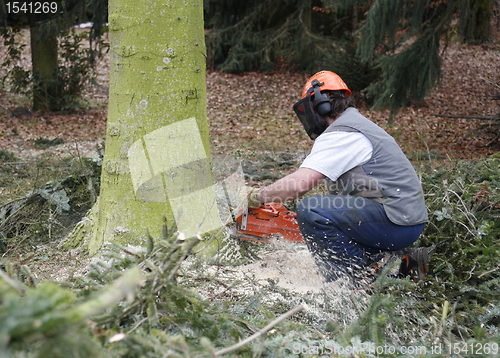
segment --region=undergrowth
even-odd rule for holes
[[[88,274],[80,277],[71,277],[59,284],[46,281],[38,283],[26,263],[14,260],[5,265],[5,272],[0,270],[0,343],[4,357],[101,357],[207,357],[226,356],[253,357],[382,356],[498,356],[500,314],[499,265],[500,155],[476,162],[459,161],[421,174],[430,220],[417,245],[430,247],[432,273],[419,283],[381,276],[371,289],[354,291],[326,286],[320,294],[298,294],[278,287],[272,279],[264,287],[247,278],[236,275],[238,268],[199,262],[190,253],[198,239],[184,240],[182,234],[165,228],[163,237],[158,240],[150,239],[147,247],[111,247],[90,266]],[[281,315],[305,304],[309,307],[271,328],[261,329]],[[227,353],[226,349],[255,334],[255,339]],[[229,272],[225,277],[219,275],[222,270]]]
[[[0,35],[3,39],[3,43],[7,50],[6,56],[0,64],[0,69],[4,70],[5,74],[1,79],[1,83],[12,92],[19,93],[32,97],[37,95],[44,99],[45,108],[64,111],[81,109],[83,97],[82,92],[88,84],[95,84],[95,69],[93,56],[102,56],[101,51],[92,51],[84,46],[83,40],[89,36],[85,33],[78,33],[74,31],[60,31],[58,43],[59,64],[50,78],[37,78],[32,70],[23,65],[22,56],[26,44],[20,44],[16,38],[20,34],[20,29],[14,28],[0,28]],[[106,47],[103,41],[98,40],[99,46]]]
[[[431,247],[431,264],[434,274],[426,283],[429,287],[421,288],[418,293],[423,301],[430,307],[436,300],[447,301],[453,304],[453,324],[450,328],[454,334],[466,337],[474,337],[488,334],[497,335],[500,322],[500,284],[500,264],[498,260],[500,253],[500,169],[500,155],[496,154],[489,158],[475,162],[460,161],[454,162],[451,168],[442,168],[433,173],[424,176],[423,182],[430,219],[419,241],[419,245]]]
[[[6,150],[0,150],[0,188],[2,195],[0,202],[0,252],[4,257],[7,252],[20,254],[31,250],[36,251],[38,245],[52,240],[59,239],[72,229],[73,227],[92,206],[95,202],[99,192],[100,183],[101,157],[93,158],[74,157],[59,159],[54,159],[51,155],[22,160]]]

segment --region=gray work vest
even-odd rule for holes
[[[428,215],[422,188],[420,181],[413,167],[394,139],[385,131],[362,115],[354,108],[347,108],[337,120],[326,129],[324,133],[337,131],[360,132],[370,140],[373,146],[372,158],[365,164],[354,168],[340,176],[336,182],[329,181],[328,186],[330,194],[345,195],[354,195],[373,199],[383,204],[387,216],[393,223],[406,226],[424,223],[428,220]]]

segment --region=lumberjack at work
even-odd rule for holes
[[[262,188],[247,187],[249,207],[260,207],[264,203],[292,200],[308,192],[322,180],[326,180],[329,194],[305,197],[297,206],[297,221],[303,238],[326,280],[333,281],[345,276],[358,277],[369,271],[375,275],[389,262],[401,259],[400,275],[410,275],[415,281],[424,277],[427,271],[428,254],[426,248],[409,248],[418,238],[428,217],[421,183],[413,167],[393,138],[381,128],[362,115],[353,106],[349,98],[351,91],[338,75],[329,71],[321,71],[312,76],[304,86],[301,100],[294,105],[294,110],[314,144],[310,153],[303,162],[299,169],[270,185]]]

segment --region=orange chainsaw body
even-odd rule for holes
[[[285,206],[279,203],[265,203],[258,207],[243,209],[239,212],[236,221],[236,231],[240,238],[250,240],[265,242],[270,242],[273,237],[282,237],[284,240],[295,243],[304,243],[298,224],[296,213],[287,209]]]

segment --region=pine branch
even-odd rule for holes
[[[10,286],[20,293],[26,291],[27,287],[22,284],[16,280],[11,278],[10,276],[5,273],[1,268],[0,271],[0,279],[4,280]]]
[[[299,312],[307,308],[307,304],[302,305],[290,310],[270,323],[262,329],[246,339],[230,347],[217,351],[215,354],[219,356],[235,351],[242,347],[248,343],[260,337],[272,328],[286,319]]]
[[[134,267],[127,272],[122,278],[113,285],[108,288],[96,298],[82,304],[76,308],[76,313],[86,318],[97,315],[105,309],[113,306],[125,297],[130,301],[132,300],[136,289],[141,283],[143,281],[143,277],[138,267]]]

